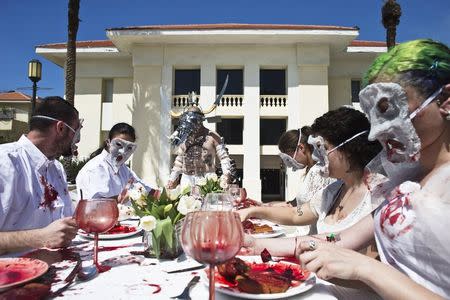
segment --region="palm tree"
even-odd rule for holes
[[[66,90],[66,100],[74,106],[75,85],[76,67],[76,40],[79,22],[79,10],[80,0],[69,0],[68,7],[68,38],[67,43],[66,66],[65,82]]]
[[[386,42],[388,49],[390,49],[395,46],[396,32],[396,28],[399,24],[401,15],[401,8],[399,4],[394,0],[386,0],[382,8],[382,23],[386,30]]]

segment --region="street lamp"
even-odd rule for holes
[[[41,80],[42,70],[42,65],[40,61],[36,59],[34,59],[28,62],[28,75],[29,79],[33,82],[33,89],[31,112],[32,116],[34,113],[36,100],[37,82]]]

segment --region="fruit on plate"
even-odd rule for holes
[[[244,275],[238,275],[235,280],[237,281],[237,286],[240,291],[253,294],[262,294],[283,293],[290,287],[291,281],[290,279],[282,275],[277,273],[271,269],[268,269],[264,271],[255,270],[251,270]]]

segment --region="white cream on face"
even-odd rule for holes
[[[368,86],[361,91],[359,95],[361,107],[368,116],[371,123],[371,129],[369,135],[369,140],[373,140],[378,139],[383,146],[389,160],[395,163],[417,161],[420,156],[421,143],[410,118],[407,95],[402,87],[395,83],[375,83]]]
[[[314,137],[311,134],[308,138],[308,144],[313,145],[312,159],[317,162],[316,164],[319,168],[319,172],[321,176],[326,177],[330,176],[329,175],[329,166],[328,153],[326,149],[325,148],[325,143],[323,137],[320,136]]]
[[[115,138],[108,142],[109,148],[109,152],[108,156],[110,161],[115,169],[116,173],[120,167],[127,161],[134,152],[138,146],[134,142],[130,142],[120,138]]]

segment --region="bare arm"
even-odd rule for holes
[[[372,259],[368,258],[366,264],[361,265],[357,273],[358,279],[365,283],[378,293],[383,299],[390,300],[390,299],[394,300],[437,299],[445,299],[441,297],[410,279],[409,277],[390,266]]]
[[[257,218],[269,220],[280,224],[287,225],[306,225],[314,223],[317,221],[317,218],[312,211],[308,202],[298,207],[274,206],[270,207],[264,206],[251,207],[237,211],[243,221],[244,220],[250,218]]]
[[[43,228],[30,230],[5,232],[0,232],[0,253],[19,251],[29,248],[39,248],[43,247],[52,248],[57,248],[69,245],[72,240],[76,235],[77,229],[75,220],[71,217],[67,217],[56,221]]]

